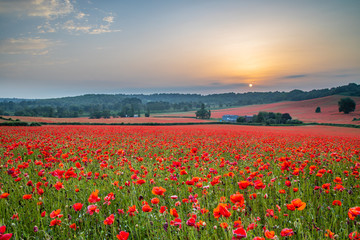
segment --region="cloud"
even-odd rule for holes
[[[109,17],[105,17],[104,16],[103,21],[110,23],[109,24],[114,22],[114,17],[112,16],[107,16]]]
[[[71,0],[50,0],[52,1],[44,0],[34,0],[33,2],[32,0],[33,8],[28,12],[29,16],[31,16],[44,17],[48,19],[52,19],[56,18],[60,16],[67,15],[73,12],[74,11],[74,7],[70,1]]]
[[[285,76],[282,78],[287,79],[301,78],[309,76],[305,74],[300,74],[298,75],[291,75]]]
[[[78,19],[82,19],[86,16],[87,16],[89,15],[82,12],[78,12],[80,13],[77,13],[76,18]]]
[[[80,32],[88,34],[98,34],[105,33],[118,32],[121,30],[114,30],[110,29],[110,24],[102,25],[98,26],[94,25],[84,25],[77,23],[72,20],[70,20],[61,25],[61,28],[69,32],[74,32],[72,33]]]
[[[84,12],[77,9],[75,1],[67,0],[0,0],[0,14],[8,14],[13,17],[17,15],[31,17],[36,17],[44,19],[44,22],[37,26],[38,33],[52,33],[64,30],[70,33],[98,34],[105,33],[118,32],[121,30],[115,30],[111,29],[111,26],[114,22],[115,18],[109,13],[104,13],[100,11],[105,16],[102,18],[102,22],[96,22],[95,18],[91,18],[90,14]]]
[[[60,16],[67,15],[74,11],[74,7],[70,0],[15,0],[17,1],[11,0],[2,0],[0,3],[0,13],[6,13],[10,14],[16,12],[14,13],[18,13],[33,17],[43,17],[48,19],[52,19],[56,18]]]
[[[48,53],[49,52],[49,48],[55,44],[50,40],[49,39],[33,38],[22,38],[14,39],[16,38],[11,38],[4,41],[0,42],[0,54],[15,54],[36,55],[44,55]]]

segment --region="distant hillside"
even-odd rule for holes
[[[199,109],[203,102],[209,109],[229,107],[280,102],[283,101],[298,101],[311,99],[335,95],[360,96],[360,85],[352,83],[345,86],[336,87],[329,89],[324,89],[308,91],[295,90],[288,92],[259,92],[237,93],[212,94],[208,95],[192,94],[152,94],[148,95],[140,94],[129,95],[121,94],[89,94],[80,96],[37,100],[7,99],[0,99],[0,115],[32,116],[51,117],[87,117],[98,118],[103,117],[107,118],[111,116],[129,116],[167,112],[174,112],[189,111]]]
[[[338,101],[345,96],[339,95],[334,95],[325,97],[300,101],[287,101],[275,103],[246,106],[235,108],[213,110],[211,116],[213,118],[220,118],[224,115],[228,114],[241,116],[258,114],[261,111],[272,112],[289,113],[294,118],[306,122],[328,123],[347,124],[360,124],[360,121],[351,121],[355,118],[360,118],[360,97],[351,97],[356,103],[356,108],[354,112],[347,114],[339,113],[338,108]],[[315,113],[315,110],[318,105],[321,109],[321,113]],[[182,116],[194,116],[194,112],[185,114],[180,115]]]

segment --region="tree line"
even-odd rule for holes
[[[295,90],[288,92],[264,92],[230,93],[202,95],[198,94],[149,94],[151,95],[137,94],[128,95],[122,94],[88,94],[80,96],[48,99],[0,99],[0,115],[56,117],[62,118],[87,116],[93,118],[123,117],[144,116],[148,116],[153,113],[166,112],[176,112],[198,110],[204,103],[207,109],[223,108],[256,104],[272,103],[282,101],[296,101],[328,96],[330,95],[339,94],[350,96],[360,96],[360,85],[352,83],[347,85],[333,88],[307,91]]]

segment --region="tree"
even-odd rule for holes
[[[344,112],[344,114],[347,114],[354,111],[356,107],[356,104],[354,100],[348,97],[346,98],[342,98],[338,103],[339,108],[339,112]]]
[[[321,108],[318,106],[315,111],[317,113],[321,113]]]
[[[209,119],[211,115],[211,114],[210,110],[206,110],[205,108],[205,104],[202,103],[201,105],[201,109],[196,112],[196,118],[205,119]]]
[[[281,123],[285,124],[286,122],[292,119],[292,118],[289,113],[284,113],[283,115],[282,113],[281,119]]]

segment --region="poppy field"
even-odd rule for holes
[[[360,135],[357,129],[346,129],[344,134],[331,134],[330,128],[341,132],[342,128],[316,127],[315,135],[310,127],[264,127],[224,125],[187,126],[74,126],[10,127],[0,127],[0,240],[7,239],[251,239],[360,239]]]

